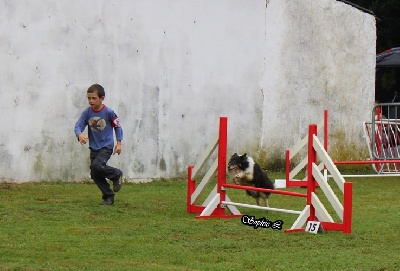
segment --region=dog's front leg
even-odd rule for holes
[[[235,178],[241,179],[246,177],[244,172],[242,171],[238,173],[235,175]]]
[[[260,197],[256,197],[256,202],[257,206],[261,206],[260,201]]]
[[[253,181],[253,175],[251,173],[247,172],[242,175],[246,175],[244,177],[249,181]]]
[[[265,201],[266,207],[269,207],[268,198],[265,198]]]
[[[233,181],[236,185],[239,185],[240,183],[240,178],[236,177],[235,178],[234,176]]]

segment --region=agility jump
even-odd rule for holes
[[[236,206],[257,209],[287,213],[299,215],[290,229],[286,229],[285,232],[304,231],[303,225],[309,221],[320,221],[324,230],[334,230],[349,234],[351,233],[352,210],[352,183],[345,182],[343,178],[319,141],[317,136],[317,125],[310,125],[308,139],[308,161],[307,194],[287,191],[256,188],[249,186],[243,186],[226,183],[227,125],[227,117],[221,117],[219,135],[206,150],[199,161],[193,166],[188,167],[187,213],[200,213],[196,218],[225,218],[242,216]],[[242,189],[306,198],[306,207],[302,210],[292,210],[277,208],[265,207],[241,203],[231,201],[227,194],[227,189]],[[333,178],[344,195],[343,206],[340,202],[331,187],[321,173],[319,168],[316,164],[317,155],[323,161],[324,165],[332,174]],[[195,179],[200,169],[205,163],[217,146],[218,144],[218,158],[209,169],[197,187],[196,186]],[[328,200],[342,222],[335,222],[319,199],[315,192],[315,188],[319,185]],[[197,201],[212,177],[218,170],[217,184],[202,205],[198,205]]]
[[[396,148],[385,148],[384,143],[387,132],[383,131],[385,127],[391,127],[390,134],[396,135],[396,140],[389,141],[389,145],[400,145],[400,131],[398,131],[400,124],[399,120],[387,119],[382,119],[381,115],[382,107],[387,104],[375,106],[373,110],[373,120],[370,122],[363,122],[364,135],[370,156],[369,160],[334,161],[334,165],[352,165],[371,164],[377,174],[353,174],[341,175],[344,177],[387,177],[400,176],[400,149]],[[302,170],[306,167],[308,159],[305,157],[292,168],[293,160],[294,156],[299,155],[301,151],[307,144],[307,136],[296,143],[293,148],[286,150],[286,176],[283,188],[307,186],[307,176],[300,180],[295,178],[299,173]],[[322,138],[325,151],[328,151],[328,111],[324,109],[324,116],[317,126],[318,131],[322,129],[323,133]],[[323,170],[323,164],[319,164],[319,169]],[[397,128],[393,131],[393,125]],[[327,178],[332,176],[324,176]]]
[[[305,137],[298,141],[292,149],[286,150],[285,155],[285,161],[286,169],[285,182],[282,188],[299,187],[307,187],[307,176],[300,180],[295,178],[299,173],[299,172],[305,168],[308,162],[307,156],[303,157],[301,161],[291,170],[292,159],[296,156],[298,157],[302,152],[301,151],[306,147],[309,140],[307,134]],[[328,134],[328,111],[324,109],[324,116],[322,120],[317,124],[317,131],[318,133],[322,128],[323,132],[323,143],[325,150],[327,150],[328,142],[326,135]],[[323,167],[321,163],[318,167],[322,170]]]

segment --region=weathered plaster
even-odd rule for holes
[[[344,136],[331,141],[333,149],[352,146],[351,156],[365,147],[361,137],[361,121],[368,118],[374,95],[375,18],[340,2],[329,0],[257,0],[253,1],[229,0],[162,1],[158,0],[114,1],[93,0],[85,1],[55,1],[6,1],[0,3],[0,109],[2,114],[0,136],[0,180],[19,182],[45,180],[76,181],[89,178],[88,147],[79,145],[73,133],[75,121],[87,105],[86,88],[96,82],[104,85],[106,92],[105,104],[114,109],[120,117],[124,130],[123,154],[111,158],[110,164],[122,168],[127,178],[134,180],[143,180],[151,178],[185,176],[188,165],[192,165],[217,133],[219,116],[228,116],[229,153],[247,151],[267,165],[274,163],[284,155],[284,151],[305,134],[309,123],[320,121],[324,109],[330,110],[332,135],[345,131]]]

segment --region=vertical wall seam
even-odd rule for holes
[[[265,102],[265,97],[264,90],[262,84],[266,69],[266,53],[264,48],[263,59],[263,63],[261,75],[259,82],[259,86],[261,94],[261,99],[262,103],[261,108],[261,123],[260,127],[261,127],[259,143],[259,149],[258,154],[262,153],[261,152],[261,149],[263,145],[264,131],[264,122]],[[267,34],[266,32],[267,10],[268,4],[270,0],[266,0],[266,3],[264,11],[264,44],[266,45]]]

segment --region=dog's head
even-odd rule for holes
[[[228,171],[239,170],[245,170],[248,166],[249,164],[247,160],[247,154],[239,155],[236,153],[234,153],[231,157],[228,163]]]

